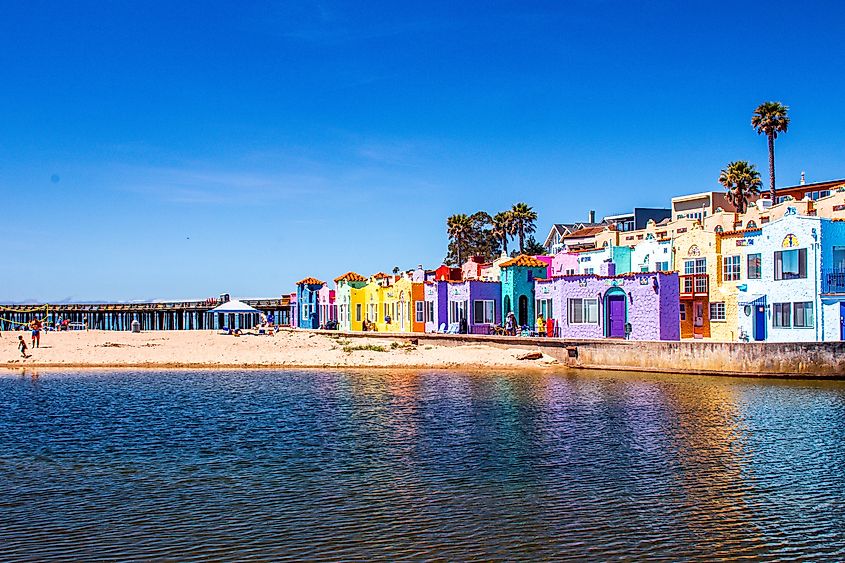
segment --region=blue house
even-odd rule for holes
[[[318,292],[326,283],[313,277],[308,277],[297,282],[297,291],[298,327],[316,329],[320,327],[318,300]]]

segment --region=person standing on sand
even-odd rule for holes
[[[516,320],[515,316],[513,312],[508,312],[506,319],[506,326],[507,334],[511,336],[516,336]]]
[[[538,337],[546,337],[546,326],[544,317],[541,312],[536,319],[536,329]]]
[[[26,358],[31,357],[30,356],[26,354],[26,352],[28,348],[25,341],[23,336],[19,334],[19,342],[18,347],[21,353],[21,356],[26,359]]]
[[[33,349],[40,346],[40,338],[41,324],[38,319],[33,319],[30,324],[31,332],[31,345]]]

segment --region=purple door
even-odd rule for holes
[[[612,338],[625,338],[625,295],[613,295],[608,297],[608,336]]]

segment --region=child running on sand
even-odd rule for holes
[[[26,352],[28,348],[23,336],[21,334],[19,337],[19,344],[18,346],[21,352],[21,356],[24,358],[28,358],[30,356],[26,354]]]

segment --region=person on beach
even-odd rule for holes
[[[23,358],[26,358],[31,357],[26,353],[28,348],[23,336],[19,334],[19,342],[18,347],[20,351]]]
[[[536,322],[536,329],[538,337],[546,337],[546,326],[544,317],[542,313],[539,313]]]
[[[508,335],[512,336],[516,336],[516,320],[515,316],[513,312],[508,312],[506,319],[506,330]]]
[[[40,347],[40,340],[41,322],[37,319],[33,319],[30,324],[31,334],[31,344],[32,348]]]

